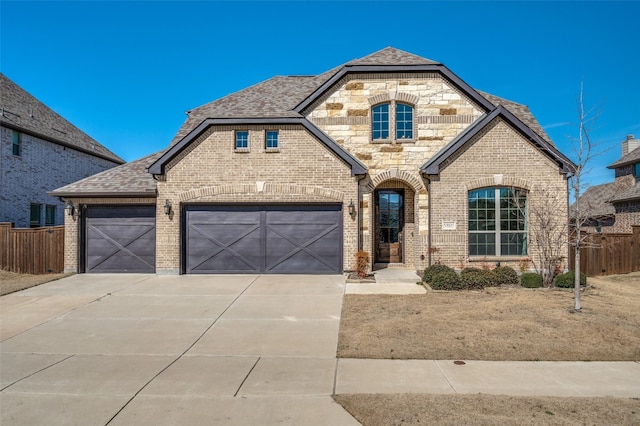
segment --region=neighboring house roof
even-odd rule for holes
[[[636,182],[634,186],[630,187],[625,190],[620,192],[616,196],[611,199],[611,202],[614,203],[629,201],[640,201],[640,182]]]
[[[443,163],[496,118],[501,118],[519,131],[522,135],[526,137],[552,159],[557,162],[559,166],[564,173],[571,173],[575,171],[575,165],[566,157],[550,142],[542,138],[505,107],[499,104],[495,109],[478,120],[455,138],[437,153],[421,167],[421,171],[428,175],[437,175],[440,171],[440,167]]]
[[[120,164],[124,163],[124,160],[109,150],[38,100],[0,72],[0,125],[64,146],[68,147]]]
[[[156,197],[156,182],[152,175],[147,172],[148,166],[160,157],[165,151],[163,150],[137,160],[104,171],[81,180],[57,189],[49,193],[49,195],[61,197],[77,197],[106,196],[121,197],[125,196],[130,197]]]
[[[628,153],[624,156],[618,160],[607,167],[607,168],[612,169],[623,167],[629,165],[635,164],[640,162],[640,147]]]
[[[618,186],[613,182],[590,187],[580,196],[580,201],[582,204],[582,211],[586,213],[585,217],[595,218],[607,216],[613,216],[615,213],[615,209],[610,200],[616,195],[615,191]],[[575,203],[570,206],[570,216],[575,218]]]

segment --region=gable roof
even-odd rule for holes
[[[640,201],[640,180],[634,185],[619,193],[614,196],[611,200],[612,203],[615,203],[629,201]]]
[[[441,63],[425,58],[388,46],[388,47],[359,59],[355,59],[344,65],[392,65],[396,66],[401,65],[430,65],[439,64]]]
[[[556,162],[564,173],[573,173],[575,170],[575,165],[566,157],[552,144],[541,137],[527,126],[504,106],[498,105],[495,109],[478,120],[462,132],[421,167],[421,172],[428,175],[436,175],[440,173],[440,167],[444,161],[450,157],[487,126],[496,118],[501,118],[509,124]]]
[[[597,218],[615,215],[615,209],[611,202],[612,198],[616,195],[615,193],[617,185],[613,182],[603,184],[590,187],[580,196],[579,201],[583,207],[580,209],[587,213],[588,217],[593,218]],[[575,218],[575,202],[570,207],[570,216]]]
[[[638,147],[621,158],[615,162],[606,167],[612,169],[618,168],[637,163],[640,163],[640,147]]]
[[[52,110],[0,72],[0,125],[64,146],[68,147],[120,164],[124,163],[124,160],[112,152]]]
[[[106,196],[117,197],[156,197],[156,181],[151,174],[147,173],[147,167],[161,156],[165,151],[163,150],[131,162],[112,168],[57,189],[48,193],[49,195],[61,197],[88,197],[93,196],[102,197]]]

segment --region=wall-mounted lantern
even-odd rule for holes
[[[172,205],[171,203],[167,198],[164,207],[164,213],[169,216],[172,212]]]
[[[73,204],[69,201],[68,201],[65,206],[65,210],[67,215],[73,217],[75,216],[75,208]]]
[[[349,215],[353,217],[355,214],[355,207],[352,200],[351,200],[348,206],[348,211]]]

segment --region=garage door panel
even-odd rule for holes
[[[112,207],[89,207],[86,214],[85,229],[85,272],[132,272],[151,273],[155,272],[155,206],[114,206]]]
[[[187,273],[255,272],[262,273],[342,273],[342,214],[340,205],[285,206],[279,205],[261,206],[201,206],[187,207],[185,217],[185,269]]]

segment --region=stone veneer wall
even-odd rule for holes
[[[388,74],[348,75],[336,85],[337,89],[321,98],[309,108],[308,119],[335,140],[368,167],[368,178],[361,181],[359,203],[361,211],[360,225],[361,239],[360,246],[374,256],[374,190],[384,181],[384,187],[405,188],[405,197],[411,193],[411,201],[405,200],[406,214],[413,216],[411,221],[405,220],[404,263],[419,270],[426,265],[427,254],[428,200],[426,188],[418,169],[443,147],[482,115],[481,109],[437,73],[409,73],[405,74]],[[396,102],[408,103],[414,106],[414,138],[409,140],[391,138],[386,141],[371,141],[371,106],[381,102],[391,102],[390,119],[394,121],[394,106]],[[388,179],[396,182],[387,186]]]
[[[178,273],[180,266],[180,206],[185,203],[341,203],[343,207],[343,248],[344,270],[352,269],[358,240],[357,221],[348,214],[348,206],[351,201],[356,202],[358,195],[357,179],[351,176],[351,168],[301,126],[288,125],[284,126],[245,126],[241,127],[219,126],[210,128],[168,165],[165,177],[158,182],[157,211],[161,211],[167,198],[174,207],[174,214],[170,217],[163,214],[157,214],[157,240],[156,269],[158,273]],[[276,153],[265,150],[265,130],[279,130],[279,148]],[[240,152],[235,150],[235,130],[247,130],[249,134],[249,148]]]
[[[529,211],[543,205],[541,188],[553,194],[558,194],[558,220],[566,223],[568,215],[567,184],[565,176],[560,173],[558,165],[547,157],[506,123],[500,119],[495,119],[487,128],[441,165],[440,175],[432,180],[430,185],[431,195],[432,222],[431,245],[439,250],[432,258],[457,268],[486,262],[492,265],[499,260],[503,266],[511,266],[517,269],[523,257],[496,257],[468,258],[468,191],[482,187],[501,186],[524,188],[529,191],[528,200]],[[531,240],[533,230],[529,229],[529,259],[537,263],[538,255]],[[443,222],[455,223],[455,230],[443,230]]]
[[[64,240],[65,249],[64,256],[64,273],[77,273],[79,266],[79,239],[82,214],[83,214],[83,205],[124,205],[131,204],[136,205],[155,204],[156,198],[66,198],[66,202],[72,202],[76,209],[76,214],[73,218],[65,213],[64,218],[65,231]]]

